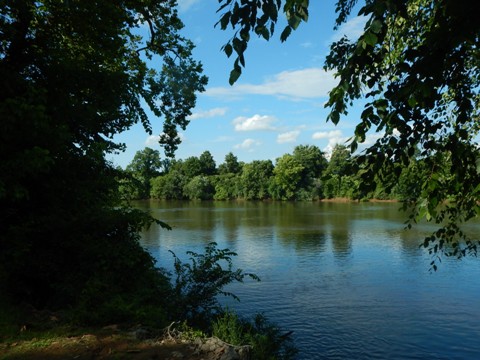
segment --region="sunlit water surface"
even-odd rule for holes
[[[229,301],[225,302],[246,317],[261,312],[285,329],[294,331],[295,344],[300,350],[298,359],[480,359],[480,259],[470,258],[461,260],[443,259],[437,272],[432,272],[429,264],[432,259],[425,250],[419,247],[424,235],[434,228],[424,225],[409,231],[404,229],[405,214],[398,211],[400,204],[340,203],[269,203],[240,202],[149,202],[137,203],[140,208],[149,209],[154,216],[170,224],[175,229],[168,231],[153,227],[143,233],[142,243],[157,260],[159,265],[171,270],[173,261],[168,250],[172,250],[183,260],[187,259],[186,251],[202,252],[205,245],[215,240],[220,248],[229,248],[239,255],[233,260],[236,266],[260,276],[261,282],[248,281],[228,288],[240,297],[241,302]],[[479,233],[480,225],[474,224],[467,229],[474,235]]]

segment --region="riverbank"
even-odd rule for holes
[[[0,360],[40,360],[63,359],[89,360],[96,359],[127,359],[140,360],[155,359],[172,360],[176,359],[193,360],[219,360],[242,359],[248,352],[248,347],[234,347],[216,338],[209,338],[183,339],[179,337],[173,337],[166,333],[155,335],[147,329],[138,326],[128,329],[120,329],[116,324],[98,329],[86,329],[82,330],[67,328],[59,328],[37,333],[31,339],[25,329],[16,337],[0,341]]]
[[[87,331],[75,331],[75,336],[68,332],[63,335],[50,335],[50,333],[39,334],[30,340],[14,339],[0,343],[0,359],[17,359],[36,360],[59,359],[77,359],[81,360],[94,359],[187,359],[198,360],[206,357],[194,354],[194,347],[189,343],[163,339],[155,339],[141,340],[129,331],[116,331],[104,329],[95,329]]]

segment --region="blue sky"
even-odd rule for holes
[[[344,143],[352,134],[359,117],[359,109],[353,108],[337,126],[325,121],[329,110],[324,108],[328,92],[336,83],[333,73],[323,71],[323,64],[331,42],[345,34],[355,39],[364,27],[365,19],[353,16],[337,32],[333,31],[335,16],[333,0],[311,1],[309,21],[298,28],[285,43],[280,43],[279,36],[284,27],[279,26],[273,38],[268,42],[260,38],[252,38],[246,53],[246,67],[234,87],[227,83],[234,59],[228,59],[220,49],[232,35],[233,31],[222,31],[214,26],[220,15],[216,13],[218,2],[211,0],[179,0],[179,14],[185,25],[183,33],[195,43],[194,57],[202,63],[209,82],[204,93],[198,94],[197,104],[190,118],[191,122],[185,131],[181,133],[182,143],[176,153],[176,159],[184,159],[190,156],[198,156],[206,150],[210,151],[218,165],[222,163],[227,153],[232,152],[243,162],[271,159],[274,163],[276,158],[292,152],[296,145],[315,145],[327,153],[337,143]],[[157,139],[162,127],[161,119],[152,118],[154,136],[148,136],[139,124],[115,139],[127,144],[127,151],[110,159],[117,165],[124,167],[132,160],[135,152],[147,146],[160,150]]]

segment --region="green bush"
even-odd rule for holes
[[[252,347],[252,358],[258,360],[282,360],[293,359],[298,352],[294,345],[291,332],[285,333],[276,325],[272,323],[263,315],[257,314],[252,321],[242,319],[236,314],[227,309],[212,323],[212,334],[226,342],[236,346],[249,345]]]
[[[200,254],[190,251],[186,253],[190,256],[190,263],[184,263],[172,252],[174,259],[174,281],[173,285],[174,317],[188,320],[193,324],[201,326],[208,326],[215,314],[221,312],[221,308],[217,296],[219,295],[230,296],[238,300],[238,298],[235,294],[225,291],[224,287],[233,282],[242,282],[247,277],[259,281],[258,276],[250,273],[244,273],[242,269],[233,269],[232,257],[238,255],[228,249],[217,249],[217,243],[213,242],[206,245],[204,254]]]

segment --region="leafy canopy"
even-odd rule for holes
[[[478,149],[480,85],[480,24],[469,0],[366,0],[358,13],[368,18],[362,35],[354,41],[345,37],[333,43],[324,68],[335,71],[340,82],[330,92],[326,106],[330,109],[329,120],[337,124],[354,101],[362,98],[367,100],[350,144],[351,151],[355,151],[359,143],[364,142],[369,131],[375,130],[382,136],[360,156],[360,162],[369,164],[363,170],[363,186],[374,188],[373,179],[392,172],[398,174],[413,161],[421,159],[428,170],[418,182],[419,193],[408,206],[413,211],[409,221],[415,222],[423,218],[435,221],[441,228],[424,241],[430,252],[461,256],[471,251],[476,254],[476,244],[461,231],[459,224],[478,215],[480,194],[480,158]],[[224,30],[231,26],[234,30],[233,38],[222,48],[227,56],[236,55],[230,78],[231,85],[238,79],[245,64],[245,52],[252,33],[267,39],[273,35],[281,11],[287,16],[288,24],[279,37],[283,41],[304,21],[308,20],[308,0],[274,0],[254,1],[220,0],[220,27]],[[336,28],[347,20],[358,0],[336,0]],[[458,245],[461,239],[465,247]]]
[[[127,0],[117,1],[3,0],[0,7],[0,119],[0,207],[4,215],[0,219],[0,296],[8,295],[16,302],[29,302],[40,307],[57,307],[96,303],[95,297],[101,293],[106,302],[120,298],[128,303],[131,296],[143,291],[145,296],[159,296],[153,260],[138,244],[138,232],[148,220],[137,212],[119,206],[117,172],[105,158],[106,154],[121,151],[125,146],[115,142],[113,137],[140,122],[148,133],[152,132],[148,111],[163,119],[163,134],[160,142],[165,145],[166,155],[171,155],[179,143],[177,128],[185,128],[198,91],[203,91],[206,82],[201,65],[191,57],[192,43],[179,34],[183,25],[178,17],[175,0]]]

